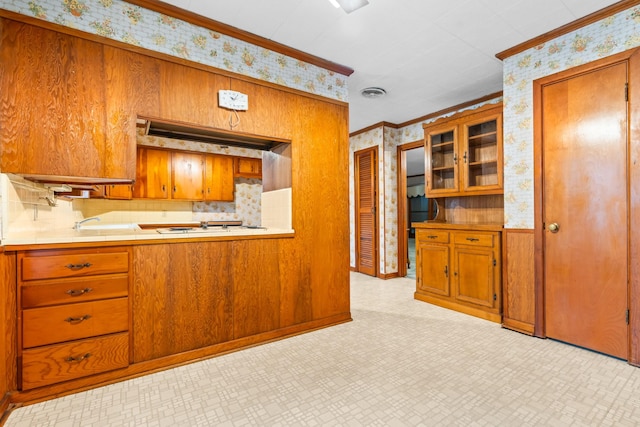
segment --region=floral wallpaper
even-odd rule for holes
[[[172,17],[118,0],[0,0],[0,8],[148,49],[288,87],[342,101],[347,101],[347,77],[296,59]]]
[[[504,148],[505,228],[534,229],[534,215],[533,120],[533,81],[552,74],[636,47],[640,45],[640,7],[634,7],[505,59],[503,72],[504,76]]]
[[[379,171],[378,175],[379,197],[379,238],[378,242],[380,262],[379,271],[381,275],[393,274],[398,272],[398,228],[397,173],[397,146],[424,139],[423,124],[432,122],[442,117],[447,117],[462,111],[476,109],[487,104],[493,104],[501,102],[503,98],[497,98],[458,110],[398,129],[382,126],[354,136],[350,138],[349,201],[351,206],[350,213],[350,253],[351,267],[356,267],[355,240],[355,196],[354,192],[355,180],[353,162],[354,152],[374,146],[378,146],[378,153]]]

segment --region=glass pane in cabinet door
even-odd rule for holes
[[[467,163],[467,178],[466,187],[498,185],[498,154],[497,150],[498,146],[497,121],[492,119],[491,121],[485,122],[468,127],[468,132],[467,151],[464,155],[464,162]]]
[[[442,133],[430,135],[431,159],[431,189],[450,189],[455,188],[455,173],[454,130]]]

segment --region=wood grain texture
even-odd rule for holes
[[[232,242],[233,307],[234,319],[233,325],[234,329],[233,338],[240,338],[280,328],[280,292],[281,288],[279,270],[279,246],[277,241],[262,242],[258,244],[252,241]]]
[[[36,281],[27,284],[23,283],[20,288],[22,308],[30,308],[50,305],[83,302],[107,298],[114,298],[128,296],[129,274],[120,274],[104,275],[92,277],[83,277]]]
[[[3,77],[0,81],[0,91],[2,98],[0,116],[0,136],[2,140],[2,152],[0,158],[0,169],[4,172],[78,176],[85,177],[106,177],[102,156],[105,151],[105,123],[106,119],[103,56],[102,48],[100,44],[21,24],[4,22],[0,53],[0,61]]]
[[[438,199],[440,203],[439,206],[444,213],[444,218],[447,222],[456,223],[483,224],[502,224],[504,221],[504,199],[502,195],[488,195],[484,196],[450,197]]]
[[[190,243],[138,246],[134,249],[133,325],[134,362],[139,362],[212,345],[232,339],[233,308],[232,304],[233,292],[230,242],[214,243]]]
[[[628,173],[630,185],[629,190],[629,223],[635,225],[640,224],[640,178],[640,130],[640,121],[636,119],[640,116],[640,50],[636,49],[631,55],[629,61],[629,91],[630,107],[629,136],[630,140]],[[631,226],[629,232],[629,308],[630,312],[629,321],[630,334],[629,363],[636,366],[640,366],[640,231],[637,226]]]
[[[118,334],[31,349],[24,351],[22,361],[22,389],[30,389],[76,378],[125,367],[128,365],[129,340],[128,333]],[[69,360],[72,356],[76,360]]]
[[[2,295],[0,307],[0,400],[7,394],[17,390],[17,368],[16,364],[17,356],[17,285],[16,287],[17,266],[16,255],[12,252],[6,252],[0,249],[0,295]],[[0,414],[2,413],[1,407]]]
[[[234,184],[233,175],[234,159],[230,156],[224,156],[209,154],[205,154],[204,189],[204,199],[207,201],[234,201]]]
[[[533,334],[535,322],[535,316],[534,235],[533,230],[505,229],[503,233],[503,326],[510,329],[529,334]]]
[[[160,117],[167,120],[174,120],[217,128],[229,129],[230,110],[218,107],[217,102],[218,90],[230,88],[230,78],[181,65],[164,62],[160,68],[159,92],[159,115],[153,117]]]
[[[267,237],[229,237],[176,239],[169,243],[161,241],[135,242],[133,267],[134,281],[130,295],[132,302],[132,341],[134,365],[126,372],[140,372],[246,346],[350,319],[349,276],[348,173],[348,104],[240,79],[231,79],[196,65],[178,64],[111,47],[101,47],[109,62],[108,76],[133,82],[113,82],[106,91],[114,97],[110,111],[127,111],[131,122],[138,115],[160,117],[229,130],[230,111],[217,107],[216,88],[239,90],[249,95],[249,110],[240,114],[240,123],[234,130],[292,141],[289,150],[293,210],[292,218],[295,235],[278,235]],[[91,378],[72,380],[67,386],[51,385],[49,390],[69,390],[73,387],[91,387]],[[240,324],[234,329],[234,307],[247,319],[247,324]],[[95,378],[118,378],[118,373],[100,374]],[[87,242],[67,246],[85,249],[93,245]],[[202,314],[207,314],[205,328],[193,326],[202,324]],[[51,391],[44,390],[27,396],[46,395]],[[249,312],[254,303],[261,309],[257,313]],[[261,288],[259,298],[255,298],[255,287]],[[53,250],[60,245],[42,245]],[[236,302],[233,294],[236,290],[240,293]],[[113,243],[105,242],[104,247],[113,247]],[[245,337],[234,339],[234,332]]]
[[[106,299],[98,301],[59,305],[47,307],[35,308],[24,310],[22,314],[23,322],[22,338],[23,348],[28,348],[119,332],[127,331],[129,326],[128,299],[124,298]]]

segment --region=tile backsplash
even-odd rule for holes
[[[100,216],[102,224],[141,223],[168,223],[210,220],[240,220],[247,225],[261,225],[261,197],[262,189],[261,180],[240,178],[235,179],[235,201],[225,203],[140,200],[75,199],[70,201],[58,198],[55,206],[50,206],[42,197],[49,194],[46,190],[29,184],[21,185],[10,181],[8,175],[1,174],[2,234],[30,231],[47,231],[72,228],[76,221],[91,217]]]

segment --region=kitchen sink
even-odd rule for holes
[[[261,229],[265,229],[265,227],[246,226],[234,226],[230,227],[222,226],[210,226],[208,227],[180,227],[158,228],[155,230],[159,233],[164,234],[195,234],[218,233],[236,232],[242,230]]]

